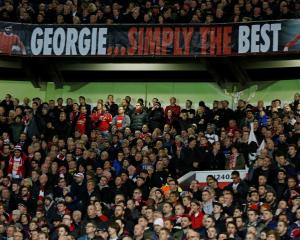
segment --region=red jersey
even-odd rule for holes
[[[91,119],[92,121],[101,132],[106,131],[108,131],[111,123],[112,123],[112,115],[110,113],[106,112],[94,112],[92,115]]]
[[[117,129],[122,129],[123,127],[123,121],[125,117],[126,116],[122,116],[118,115],[116,119],[116,125]]]
[[[86,114],[80,114],[76,123],[76,131],[77,129],[80,133],[81,134],[85,134],[86,130]]]
[[[201,210],[201,212],[195,213],[191,215],[192,227],[194,229],[198,229],[202,227],[203,223],[204,214]]]
[[[26,51],[24,45],[18,36],[14,34],[8,34],[4,32],[0,32],[0,54],[4,54],[11,55],[14,47],[19,47],[19,51],[24,55],[26,54]]]
[[[8,175],[11,175],[13,179],[14,178],[15,178],[19,179],[24,177],[25,173],[25,165],[26,157],[23,155],[22,155],[18,158],[16,158],[13,154],[10,158],[8,168]]]
[[[181,109],[180,106],[176,105],[172,106],[170,105],[166,107],[165,110],[165,116],[167,116],[168,109],[169,110],[171,110],[173,114],[174,117],[179,117]]]

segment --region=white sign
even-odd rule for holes
[[[220,170],[218,171],[197,171],[196,173],[196,177],[195,179],[201,183],[206,183],[206,179],[208,175],[212,175],[213,176],[217,179],[219,183],[226,182],[232,182],[231,176],[231,172],[232,174],[233,170]],[[237,170],[240,174],[241,179],[243,179],[247,176],[248,170]]]

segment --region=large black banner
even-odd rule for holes
[[[90,56],[113,57],[145,57],[149,56],[186,57],[217,56],[243,55],[256,54],[274,54],[282,52],[295,52],[300,51],[300,20],[287,20],[285,21],[257,22],[250,23],[228,24],[204,25],[193,24],[189,25],[37,25],[0,22],[0,54],[9,55],[16,55],[33,57],[56,56]]]

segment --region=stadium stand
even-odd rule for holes
[[[300,18],[300,0],[285,1],[237,0],[239,1],[225,0],[214,0],[198,1],[194,0],[178,1],[152,0],[142,1],[138,0],[134,1],[113,1],[109,0],[103,1],[83,1],[73,0],[61,1],[55,0],[49,1],[19,0],[21,1],[5,0],[0,0],[0,20],[25,23],[33,23],[40,24],[44,23],[69,24],[94,24],[98,23],[109,24],[120,24],[124,23],[137,24],[143,23],[148,24],[197,23],[204,23],[208,24],[213,23],[242,22],[283,19]]]
[[[184,108],[176,104],[176,98],[171,96],[169,105],[162,108],[158,98],[154,98],[148,109],[141,98],[133,105],[130,96],[126,96],[120,103],[115,103],[112,95],[98,101],[95,107],[87,103],[83,95],[77,100],[68,98],[65,103],[62,98],[45,102],[39,98],[21,100],[7,93],[0,106],[0,167],[0,233],[1,239],[81,239],[161,239],[200,239],[211,240],[220,239],[274,240],[300,239],[300,233],[299,142],[300,130],[300,95],[296,94],[290,104],[282,105],[280,99],[274,99],[268,107],[261,100],[255,106],[239,99],[236,109],[230,109],[227,101],[214,101],[211,109],[205,102],[193,103],[188,99]],[[181,187],[176,179],[192,170],[211,170],[204,188],[194,179],[187,189]],[[223,188],[219,187],[218,180],[212,175],[217,170],[231,170],[231,183]],[[248,169],[248,176],[243,180],[238,172],[243,169]]]

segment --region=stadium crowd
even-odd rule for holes
[[[89,1],[87,0],[80,1],[76,0],[47,0],[43,1],[33,0],[0,0],[0,20],[27,23],[33,23],[40,24],[44,23],[71,24],[94,24],[98,23],[111,24],[129,23],[134,24],[138,24],[143,23],[147,24],[184,23],[204,23],[208,24],[213,23],[240,22],[298,18],[300,17],[300,0],[268,0],[270,1],[257,0],[184,0],[169,1],[163,0],[137,0],[133,1],[117,0],[119,1],[107,0],[102,1],[98,0]]]
[[[183,108],[176,104],[176,98],[171,96],[169,105],[162,108],[158,98],[153,98],[149,105],[139,98],[133,106],[130,96],[126,96],[118,106],[111,94],[105,100],[99,99],[95,108],[87,103],[83,95],[77,101],[68,97],[65,101],[61,98],[44,102],[39,98],[20,100],[7,93],[0,106],[0,239],[64,240],[69,239],[89,240],[94,239],[114,240],[121,239],[181,240],[190,239],[221,240],[225,239],[268,240],[279,240],[300,239],[300,161],[299,157],[300,135],[300,95],[296,94],[290,103],[283,104],[276,98],[268,107],[260,100],[255,106],[239,99],[236,109],[230,109],[228,101],[214,101],[211,109],[202,101],[195,104],[188,100]],[[231,170],[232,183],[223,188],[219,187],[218,180],[212,175],[208,176],[206,186],[201,188],[197,180],[192,180],[187,188],[181,187],[176,179],[192,170]],[[241,179],[239,169],[249,169],[246,179]]]

